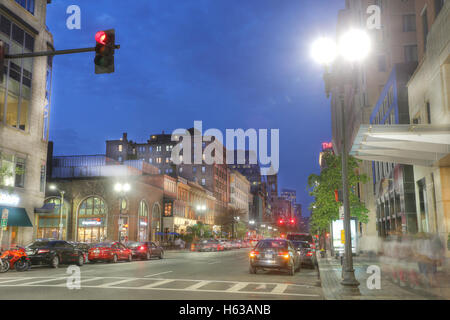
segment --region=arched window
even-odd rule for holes
[[[149,212],[148,207],[145,201],[143,199],[140,203],[139,208],[138,228],[139,232],[139,241],[146,241],[148,240],[149,220]]]
[[[152,241],[156,241],[157,239],[161,239],[161,234],[157,234],[162,232],[162,230],[160,230],[161,218],[161,209],[159,204],[155,203],[152,208],[152,224],[151,222],[152,230],[151,237]]]
[[[65,239],[67,238],[66,232],[67,234],[67,220],[70,216],[70,203],[66,199],[64,202],[64,206],[62,214],[62,219],[60,218],[61,210],[61,197],[50,197],[43,202],[46,204],[54,204],[54,208],[53,212],[47,213],[40,213],[38,216],[38,224],[36,238],[59,238],[59,231],[60,233],[59,224],[61,219],[63,226],[62,233],[62,238]]]
[[[93,196],[87,198],[81,202],[78,212],[77,231],[77,240],[81,242],[97,242],[106,240],[107,212],[107,208],[104,200],[98,197]]]

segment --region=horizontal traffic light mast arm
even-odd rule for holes
[[[71,54],[78,53],[91,52],[96,50],[95,46],[89,48],[71,49],[63,50],[49,51],[39,52],[29,53],[19,54],[5,55],[4,59],[11,59],[30,58],[44,56],[51,56],[58,55]],[[116,49],[120,49],[120,45],[115,45],[114,48]]]

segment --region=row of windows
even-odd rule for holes
[[[5,60],[4,72],[6,76],[4,81],[0,86],[0,121],[11,127],[17,128],[26,132],[29,127],[29,106],[31,98],[31,87],[32,79],[33,59],[21,59],[19,60]],[[0,40],[4,42],[5,52],[13,54],[28,53],[34,51],[34,38],[24,30],[4,16],[0,14]]]

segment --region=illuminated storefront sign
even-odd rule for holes
[[[147,222],[145,221],[140,221],[140,226],[147,226]]]
[[[1,193],[0,191],[0,204],[3,205],[10,205],[15,206],[19,204],[20,198],[16,195],[5,193]]]
[[[102,221],[101,219],[85,220],[84,219],[81,221],[81,225],[84,226],[98,226],[102,225]]]

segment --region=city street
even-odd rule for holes
[[[84,265],[81,269],[81,289],[68,289],[66,285],[68,275],[66,274],[67,266],[61,266],[57,270],[46,267],[34,267],[31,271],[19,273],[12,271],[0,275],[0,299],[146,299],[150,300],[161,299],[181,300],[186,299],[213,299],[222,300],[245,299],[258,300],[269,299],[274,300],[323,299],[321,287],[317,285],[317,270],[305,266],[293,277],[284,272],[272,271],[260,271],[255,275],[248,272],[248,248],[223,252],[166,252],[164,259],[153,259],[149,261],[120,262],[116,264],[101,263]]]

